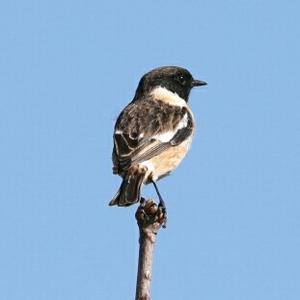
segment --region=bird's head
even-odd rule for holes
[[[153,91],[158,88],[162,88],[166,90],[176,94],[187,102],[190,92],[193,87],[206,85],[207,83],[201,80],[194,79],[190,72],[186,69],[180,67],[174,66],[167,66],[154,69],[144,75],[141,79],[139,83],[138,87],[136,91],[135,100],[144,95]]]

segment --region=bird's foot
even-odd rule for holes
[[[154,201],[150,199],[148,200],[143,199],[145,198],[141,198],[141,203],[137,210],[136,214],[136,218],[140,226],[145,227],[149,225],[150,224],[156,224],[158,228],[161,226],[166,229],[167,216],[165,207],[162,207],[159,202],[158,206]]]
[[[143,197],[141,197],[140,202],[140,206],[144,206],[145,205],[146,199]]]

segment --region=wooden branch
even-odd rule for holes
[[[157,234],[160,228],[165,225],[166,221],[166,215],[158,205],[152,200],[147,200],[142,203],[138,208],[136,212],[136,217],[139,228],[140,235],[139,240],[140,245],[139,252],[139,257],[137,277],[136,291],[136,295],[135,300],[151,300],[150,292],[151,290],[152,270],[153,258],[156,239]]]

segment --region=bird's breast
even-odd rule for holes
[[[153,180],[156,180],[169,174],[177,167],[186,155],[190,148],[192,140],[192,134],[190,137],[180,144],[167,149],[167,150],[156,156],[140,164],[147,167],[149,175],[151,174]]]

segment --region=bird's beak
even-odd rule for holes
[[[193,79],[192,83],[192,87],[199,86],[203,86],[208,84],[206,82],[201,80],[197,80]]]

